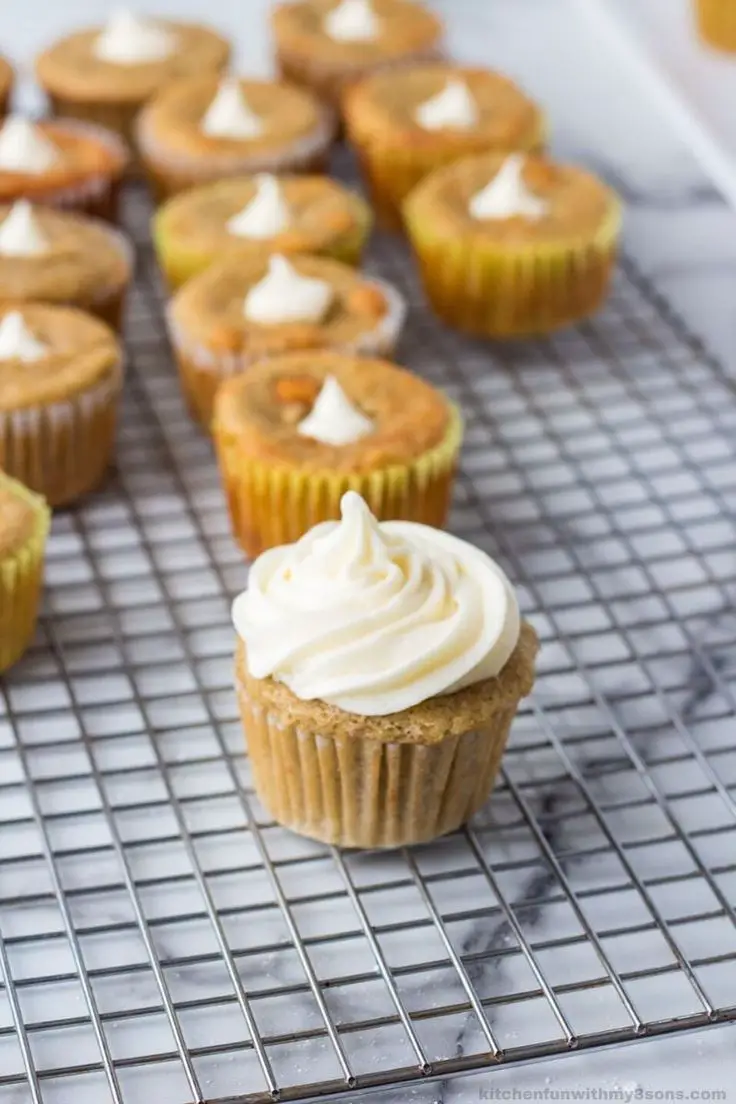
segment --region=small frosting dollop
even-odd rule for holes
[[[133,65],[159,61],[171,56],[175,48],[176,38],[170,31],[159,23],[141,17],[127,9],[123,8],[114,12],[101,32],[95,39],[93,45],[93,53],[99,59],[110,63],[122,65]]]
[[[250,321],[266,325],[299,322],[321,322],[335,297],[329,282],[301,275],[284,256],[277,254],[270,257],[266,275],[248,291],[244,304],[244,315]]]
[[[479,118],[478,106],[465,82],[458,79],[449,79],[442,90],[418,106],[415,113],[415,119],[426,130],[439,130],[444,128],[469,129],[477,125]]]
[[[331,446],[342,446],[353,443],[372,433],[374,429],[374,422],[353,405],[336,378],[332,376],[327,376],[310,412],[297,426],[297,434]]]
[[[18,359],[25,362],[37,361],[48,353],[47,347],[34,336],[27,327],[21,311],[10,311],[0,322],[0,360]]]
[[[227,221],[226,228],[231,235],[257,240],[264,240],[275,236],[287,229],[291,222],[289,207],[285,202],[281,186],[277,178],[270,174],[260,174],[255,177],[256,194],[242,210]]]
[[[200,126],[202,132],[212,137],[246,140],[256,138],[262,135],[264,128],[262,119],[253,112],[246,100],[239,83],[236,79],[227,79],[220,82],[217,92],[203,116]]]
[[[0,129],[0,170],[41,175],[55,165],[58,159],[58,151],[52,142],[30,121],[20,116],[12,115],[6,118]]]
[[[380,35],[380,23],[370,0],[342,0],[327,14],[324,20],[324,28],[327,35],[337,41],[356,42],[374,40]]]
[[[28,257],[41,256],[48,251],[49,243],[37,222],[31,204],[26,200],[18,200],[12,207],[0,226],[0,255],[10,257]]]
[[[517,601],[507,577],[488,555],[452,535],[414,522],[377,522],[358,493],[348,491],[342,499],[342,521],[319,524],[295,544],[271,549],[258,558],[250,570],[248,589],[236,599],[233,608],[234,627],[246,646],[248,670],[255,679],[270,677],[286,685],[300,700],[323,700],[347,712],[367,716],[386,716],[500,674],[519,640],[520,618]]]
[[[494,179],[484,188],[472,197],[469,204],[470,215],[479,220],[502,220],[519,216],[535,221],[545,216],[549,207],[548,203],[531,192],[526,185],[523,178],[525,159],[523,154],[512,154],[504,162]]]

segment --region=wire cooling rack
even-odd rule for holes
[[[535,694],[519,716],[493,802],[466,829],[428,846],[390,854],[344,853],[295,837],[272,823],[253,792],[231,689],[230,601],[247,575],[230,537],[211,447],[184,412],[162,322],[163,296],[150,248],[143,243],[128,330],[131,359],[116,469],[103,491],[53,521],[44,618],[34,648],[3,683],[0,720],[0,1104],[33,1104],[309,1100],[436,1077],[436,1099],[450,1075],[572,1050],[736,1018],[736,804],[735,691],[736,401],[731,383],[628,264],[619,271],[607,310],[592,322],[545,341],[498,348],[459,339],[426,313],[404,247],[379,240],[370,266],[405,290],[413,307],[401,358],[460,401],[467,419],[467,441],[452,520],[453,530],[496,555],[519,586],[523,608],[544,642]],[[141,194],[129,196],[131,229],[144,243],[148,211]]]

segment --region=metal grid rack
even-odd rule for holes
[[[123,1104],[155,1096],[160,1104],[334,1098],[357,1088],[439,1079],[467,1071],[736,1018],[736,752],[734,748],[736,405],[732,385],[632,268],[624,263],[605,313],[590,323],[545,341],[497,348],[459,339],[425,312],[404,247],[379,240],[370,265],[407,292],[413,309],[401,358],[459,400],[467,417],[467,440],[451,526],[498,558],[520,586],[522,606],[544,642],[535,694],[517,721],[498,790],[488,808],[465,830],[429,846],[387,855],[341,852],[294,837],[271,822],[253,792],[231,691],[230,598],[245,584],[245,568],[231,540],[210,446],[184,412],[162,322],[163,294],[145,237],[148,212],[142,195],[130,195],[130,218],[142,250],[128,331],[131,363],[115,473],[101,493],[54,519],[45,614],[29,657],[4,682],[0,704],[0,1046],[0,1104]]]

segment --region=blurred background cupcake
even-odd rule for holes
[[[736,52],[736,4],[731,0],[693,0],[699,33],[706,43],[718,49],[730,52]]]
[[[4,117],[9,110],[13,88],[14,76],[14,72],[10,63],[4,57],[0,56],[0,118]]]
[[[34,635],[42,583],[45,547],[50,521],[50,512],[43,498],[34,494],[21,484],[0,472],[0,673],[6,670],[22,656]]]

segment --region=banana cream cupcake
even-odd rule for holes
[[[153,220],[152,233],[160,265],[170,286],[176,288],[223,256],[264,257],[274,253],[284,254],[307,253],[332,257],[347,264],[358,265],[371,223],[370,207],[357,195],[326,176],[296,176],[278,177],[268,173],[255,176],[226,179],[193,189],[172,198],[159,209]]]
[[[350,492],[342,500],[342,520],[317,526],[297,543],[266,552],[251,568],[247,590],[233,603],[233,618],[237,634],[236,679],[239,704],[258,796],[277,821],[293,831],[341,847],[390,848],[425,842],[457,829],[488,801],[519,703],[532,690],[537,637],[522,619],[510,581],[489,556],[458,538],[423,525],[398,521],[379,524],[359,495]]]
[[[46,304],[30,303],[0,305],[0,468],[46,498],[52,507],[67,504],[96,487],[103,477],[112,453],[118,401],[122,384],[122,352],[113,332],[102,321],[73,308]]]
[[[45,546],[50,522],[50,512],[43,499],[16,481],[0,472],[0,673],[6,670],[23,655],[34,634],[42,582]]]
[[[201,25],[161,19],[152,20],[123,9],[113,13],[105,26],[85,29],[67,36],[50,46],[36,60],[36,76],[47,94],[54,114],[101,124],[120,134],[127,142],[132,140],[134,119],[145,103],[158,91],[173,80],[219,73],[227,68],[230,50],[228,42],[213,30]]]
[[[222,178],[260,172],[303,172],[324,170],[335,132],[333,114],[307,91],[283,82],[227,78],[219,81],[211,75],[174,83],[156,96],[139,115],[136,126],[137,144],[156,196],[161,199],[193,186]]]
[[[215,394],[223,380],[244,372],[256,361],[291,351],[333,349],[383,355],[393,351],[405,318],[405,299],[389,283],[362,275],[350,267],[328,258],[299,255],[289,258],[276,253],[270,257],[229,258],[215,264],[185,284],[173,298],[167,311],[168,328],[179,368],[184,394],[192,413],[207,428],[210,424]]]
[[[76,306],[97,315],[119,331],[126,290],[132,276],[133,262],[133,246],[122,233],[100,220],[44,207],[34,207],[24,199],[12,205],[0,205],[0,300],[41,301]]]
[[[361,78],[380,69],[436,58],[441,55],[444,30],[441,20],[420,4],[405,0],[292,0],[274,7],[271,19],[277,62],[284,76],[311,89],[327,101],[339,106],[344,89]]]

